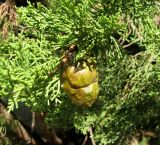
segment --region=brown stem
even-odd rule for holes
[[[54,73],[62,68],[65,68],[68,64],[73,58],[74,54],[77,52],[78,48],[75,44],[71,44],[69,48],[63,55],[60,59],[60,61],[54,69],[49,72],[48,71],[48,76],[54,75],[52,74]]]
[[[86,134],[86,135],[82,144],[82,145],[86,145],[86,143],[88,139],[88,134]]]
[[[15,1],[13,0],[6,0],[6,2],[0,5],[0,21],[1,19],[0,25],[0,29],[3,29],[1,30],[2,32],[2,36],[3,38],[7,38],[8,36],[8,32],[13,29],[13,28],[17,26],[17,17],[16,10]]]
[[[45,121],[45,114],[43,113],[36,113],[37,119],[39,119],[35,121],[39,121],[39,124],[41,128],[42,132],[43,135],[42,135],[45,139],[48,144],[51,145],[60,145],[64,144],[62,140],[63,139],[60,139],[57,135],[55,130],[48,127],[45,122],[44,119]]]
[[[0,116],[4,118],[5,122],[10,126],[12,130],[16,135],[24,140],[28,143],[29,143],[33,145],[38,145],[38,144],[34,138],[32,138],[32,137],[29,133],[18,120],[16,120],[14,116],[12,115],[14,114],[9,113],[6,107],[1,103],[0,104]]]
[[[11,5],[15,5],[15,0],[6,0],[6,4]]]
[[[139,38],[135,39],[135,40],[128,44],[123,46],[123,48],[126,48],[140,41],[142,39]]]
[[[92,127],[90,127],[89,130],[90,137],[91,139],[92,145],[96,145],[93,134]]]

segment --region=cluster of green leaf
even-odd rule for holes
[[[154,16],[158,10],[154,1],[126,0],[121,1],[115,0],[52,0],[49,4],[47,8],[39,4],[37,9],[31,5],[25,8],[18,8],[17,10],[19,17],[19,33],[15,35],[11,33],[9,38],[0,42],[0,97],[5,98],[9,98],[8,107],[11,110],[18,106],[18,102],[24,102],[37,111],[47,112],[46,123],[53,127],[63,127],[67,129],[75,128],[85,135],[90,127],[94,127],[94,137],[98,144],[122,144],[125,139],[139,129],[143,129],[144,126],[154,119],[159,117],[160,101],[160,65],[160,55],[159,51],[160,43],[160,31],[154,21]],[[60,88],[60,71],[53,72],[59,62],[63,54],[73,42],[78,46],[78,53],[74,56],[76,60],[88,57],[94,57],[96,61],[99,74],[99,80],[100,92],[97,100],[92,107],[88,108],[79,107],[72,104],[70,100]],[[133,55],[127,53],[130,49],[136,51],[138,48],[146,50]],[[157,119],[154,123],[154,128],[158,133],[160,121]]]
[[[3,41],[4,45],[1,46],[1,53],[0,70],[1,90],[0,92],[2,97],[7,96],[9,97],[9,110],[13,110],[13,109],[18,107],[18,102],[23,101],[30,105],[40,107],[39,110],[43,105],[43,108],[52,100],[59,95],[59,88],[60,84],[58,78],[57,80],[57,75],[49,77],[49,73],[55,66],[58,62],[59,58],[53,55],[55,53],[50,50],[50,45],[45,39],[38,40],[27,38],[21,34],[16,37],[12,35],[9,39]],[[53,92],[55,88],[56,92]]]

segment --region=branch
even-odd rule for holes
[[[92,145],[96,145],[96,143],[95,143],[93,134],[92,127],[90,127],[89,130],[90,137],[91,139]]]
[[[78,48],[75,44],[71,44],[69,48],[60,59],[60,61],[56,67],[50,72],[48,72],[48,76],[50,76],[54,74],[54,73],[62,68],[65,68],[68,64],[73,58],[73,56],[77,51]]]
[[[0,21],[1,19],[0,25],[2,33],[3,38],[7,38],[8,36],[8,32],[13,28],[17,26],[17,20],[16,7],[14,2],[16,1],[14,0],[6,0],[6,2],[0,5]]]
[[[88,133],[87,133],[82,144],[83,145],[85,145],[88,139]]]
[[[123,48],[126,48],[140,41],[142,39],[139,38],[135,39],[135,40],[128,44],[123,46]]]
[[[18,135],[17,136],[21,138],[26,141],[26,142],[31,144],[34,145],[38,145],[38,143],[36,141],[23,126],[20,122],[21,121],[16,120],[14,116],[10,113],[8,111],[6,107],[1,103],[0,104],[0,116],[4,118],[5,122],[9,125],[14,133]]]

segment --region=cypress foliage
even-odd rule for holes
[[[151,127],[157,132],[159,132],[160,123],[158,119],[160,106],[160,69],[159,65],[160,61],[160,54],[159,50],[160,44],[160,30],[154,20],[155,16],[159,11],[159,5],[155,2],[151,0],[71,0],[52,0],[47,7],[40,5],[36,8],[30,5],[25,8],[17,8],[19,20],[19,33],[10,32],[8,39],[1,39],[0,44],[0,98],[8,98],[8,109],[11,111],[18,107],[18,102],[24,102],[29,106],[31,106],[34,111],[46,113],[46,123],[51,127],[62,127],[66,129],[74,128],[84,134],[86,134],[90,127],[94,128],[94,138],[97,143],[102,145],[123,144],[125,140],[140,129],[145,129],[146,125],[155,120]],[[73,43],[78,47],[78,51],[74,55],[74,60],[72,64],[82,59],[94,58],[99,74],[99,80],[100,92],[97,100],[90,108],[75,106],[61,88],[61,68],[55,71],[56,68],[64,54]]]

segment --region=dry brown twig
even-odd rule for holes
[[[25,141],[26,141],[27,144],[38,145],[37,141],[32,137],[32,136],[25,128],[20,122],[21,121],[16,120],[14,116],[12,115],[14,114],[9,113],[6,107],[1,103],[0,104],[0,116],[4,118],[5,122],[10,125],[13,132],[19,137]]]
[[[128,16],[127,15],[126,19],[122,18],[122,23],[127,23],[128,27],[128,31],[127,31],[125,36],[124,37],[120,37],[118,41],[120,45],[121,46],[123,47],[121,48],[125,48],[129,47],[134,44],[142,40],[142,34],[141,36],[142,30],[142,28],[140,27],[136,27],[132,19]],[[133,41],[125,45],[123,45],[126,41],[126,39],[132,34],[130,33],[134,33],[137,38],[138,39],[136,39]]]
[[[6,2],[0,5],[0,28],[2,31],[2,36],[3,38],[7,38],[8,36],[9,29],[10,31],[12,28],[17,26],[17,17],[16,10],[15,1],[13,0],[6,0]]]
[[[49,72],[48,71],[48,76],[50,76],[54,74],[54,73],[62,68],[65,68],[71,60],[72,60],[73,56],[77,50],[78,48],[75,44],[71,44],[69,48],[63,55],[60,59],[60,61],[54,69]]]
[[[82,145],[86,145],[88,138],[88,134],[86,134],[83,142]]]
[[[93,134],[92,127],[90,127],[89,130],[89,134],[91,139],[92,145],[96,145]]]
[[[92,128],[91,126],[88,130],[83,142],[82,145],[86,145],[86,144],[88,140],[88,135],[90,137],[92,145],[96,145],[93,134]]]
[[[90,127],[87,132],[87,134],[86,134],[84,139],[82,145],[86,145],[88,140],[88,135],[91,140],[92,145],[96,145],[96,143],[94,139],[92,128],[93,127]]]

